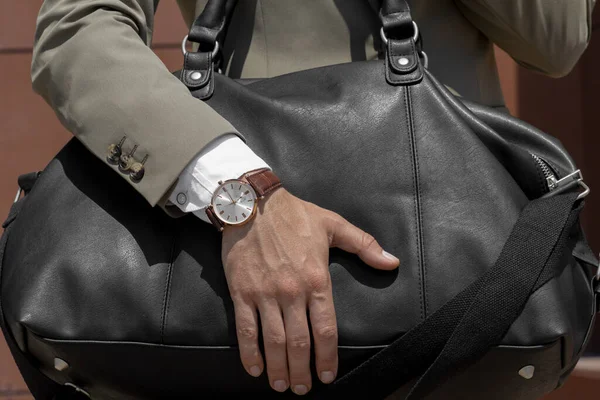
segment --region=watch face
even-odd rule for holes
[[[218,218],[227,224],[236,225],[241,224],[249,220],[254,213],[256,206],[257,197],[253,188],[248,184],[238,180],[229,180],[220,185],[215,192],[212,199],[212,204],[214,212]]]

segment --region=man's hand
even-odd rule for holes
[[[283,188],[278,188],[260,203],[255,218],[244,226],[226,226],[223,235],[222,258],[230,293],[234,304],[238,339],[242,363],[249,374],[257,377],[263,372],[264,362],[259,347],[258,317],[261,319],[268,378],[273,389],[283,393],[290,385],[295,394],[303,395],[311,389],[310,356],[310,340],[307,311],[310,317],[315,349],[317,371],[322,382],[329,383],[335,379],[338,365],[337,342],[338,336],[329,269],[329,247],[336,247],[356,254],[366,263],[377,269],[392,270],[400,265],[397,258],[383,251],[374,238],[348,222],[337,214],[295,197]]]

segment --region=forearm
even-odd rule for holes
[[[126,136],[125,150],[138,146],[134,156],[140,161],[147,155],[145,177],[138,183],[130,182],[152,205],[156,204],[172,185],[185,167],[208,142],[225,133],[237,133],[234,127],[204,103],[192,97],[186,87],[173,76],[149,47],[153,24],[154,0],[127,1],[107,0],[102,1],[46,0],[40,11],[37,27],[32,66],[33,87],[52,106],[62,123],[99,157],[105,161],[108,146]]]
[[[468,19],[492,41],[509,53],[512,57],[523,65],[548,75],[557,77],[565,75],[572,69],[587,46],[591,35],[591,12],[597,0],[456,0],[457,5]]]

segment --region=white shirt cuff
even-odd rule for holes
[[[220,136],[206,146],[202,150],[187,166],[182,172],[175,188],[169,198],[170,202],[176,205],[184,212],[191,212],[206,222],[210,222],[204,209],[210,204],[213,193],[218,186],[218,182],[230,179],[236,179],[246,172],[259,168],[271,168],[248,147],[237,135],[232,133]]]

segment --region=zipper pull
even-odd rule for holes
[[[549,192],[543,196],[543,198],[552,196],[556,194],[561,193],[576,185],[580,186],[585,190],[579,195],[578,199],[581,199],[587,196],[590,192],[589,187],[584,183],[581,171],[577,170],[573,172],[558,180],[555,176],[549,176],[546,178],[549,190]]]

